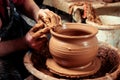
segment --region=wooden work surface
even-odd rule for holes
[[[108,44],[104,43],[100,43],[100,49],[103,49],[101,50],[100,51],[99,57],[101,55],[102,55],[101,58],[103,58],[103,62],[102,64],[104,64],[104,62],[106,59],[107,61],[107,58],[111,58],[106,62],[105,62],[105,66],[104,65],[103,66],[105,69],[106,67],[105,71],[108,68],[110,68],[108,67],[106,68],[107,65],[108,66],[113,66],[112,70],[111,68],[110,70],[110,74],[109,72],[103,76],[90,79],[88,80],[109,80],[107,79],[112,80],[116,80],[118,77],[120,80],[120,76],[118,75],[120,72],[119,54],[120,54],[117,48],[114,47]],[[34,67],[33,64],[30,59],[32,53],[30,52],[26,53],[26,54],[24,58],[24,64],[26,68],[32,75],[33,76],[29,77],[30,78],[25,80],[33,80],[31,79],[36,80],[66,80],[67,79],[66,78],[62,77],[58,77],[57,75],[57,77],[50,72],[47,68],[40,68],[39,70]],[[107,52],[107,54],[104,55],[103,52],[104,54],[104,49],[106,54]],[[67,80],[70,80],[68,77]],[[71,80],[75,80],[74,79],[70,79]],[[85,80],[88,78],[83,79]],[[115,70],[113,69],[116,68]],[[117,63],[117,67],[116,65]],[[103,70],[104,72],[104,68]],[[36,78],[38,79],[35,79]]]

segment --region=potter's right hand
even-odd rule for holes
[[[25,39],[30,48],[31,48],[38,52],[41,51],[41,50],[46,43],[47,43],[47,39],[45,34],[49,31],[49,29],[44,27],[44,24],[42,23],[38,23],[40,24],[35,24],[28,32],[25,37]]]
[[[37,15],[37,20],[38,24],[40,20],[40,23],[42,21],[46,26],[47,27],[51,28],[59,25],[62,25],[61,21],[61,17],[55,13],[51,11],[48,9],[40,9]]]

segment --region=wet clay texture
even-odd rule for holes
[[[37,80],[120,80],[120,53],[118,49],[106,43],[101,42],[100,41],[99,46],[97,57],[97,61],[99,59],[101,63],[100,69],[95,73],[92,75],[87,76],[83,77],[82,78],[80,73],[80,75],[76,74],[77,71],[75,71],[75,76],[68,75],[68,72],[66,77],[66,75],[65,75],[66,73],[64,71],[62,74],[61,74],[57,75],[56,74],[58,74],[58,70],[54,75],[54,73],[51,72],[51,68],[50,70],[46,67],[50,67],[51,65],[51,60],[50,58],[50,62],[48,58],[46,64],[50,64],[45,67],[39,67],[38,69],[32,65],[35,64],[35,63],[31,61],[31,57],[33,53],[34,54],[35,53],[31,52],[26,53],[25,57],[24,58],[24,62],[25,66],[30,73],[37,78],[34,79]],[[59,70],[61,73],[60,68],[61,69],[61,65]],[[38,65],[43,65],[39,63]],[[67,69],[63,68],[66,70],[68,70],[68,67]],[[41,58],[42,58],[42,56],[38,57]],[[63,74],[65,76],[63,78]],[[96,62],[96,60],[93,61]],[[74,74],[72,73],[71,73],[72,75]],[[56,65],[58,66],[58,64]],[[53,65],[52,67],[54,67]],[[58,69],[58,67],[56,68]],[[70,69],[69,70],[70,72]]]
[[[89,25],[85,24],[77,23],[66,23],[65,26],[61,27],[56,27],[50,31],[52,36],[51,37],[49,43],[49,50],[52,56],[54,61],[61,66],[69,68],[81,67],[88,66],[86,67],[90,66],[91,62],[95,59],[98,52],[98,41],[96,37],[96,35],[98,31],[98,29]]]

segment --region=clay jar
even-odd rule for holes
[[[96,33],[98,32],[98,29],[94,27],[89,26],[88,24],[74,23],[66,23],[65,26],[61,27],[56,27],[50,30],[51,34],[51,37],[49,43],[49,50],[52,56],[54,61],[61,66],[70,68],[79,67],[87,66],[92,63],[92,62],[95,58],[97,54],[98,50],[98,41],[96,37]]]

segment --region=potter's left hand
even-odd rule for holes
[[[49,30],[49,28],[48,27],[44,28],[44,24],[42,23],[38,23],[40,24],[35,24],[28,32],[25,37],[26,43],[27,43],[29,47],[38,52],[40,52],[45,45],[46,45],[47,41],[47,39],[45,35]]]
[[[37,14],[37,20],[38,24],[40,20],[40,23],[42,19],[42,22],[46,24],[48,28],[49,26],[50,28],[53,27],[60,25],[61,25],[61,20],[60,16],[51,11],[47,9],[40,9],[38,13]]]

